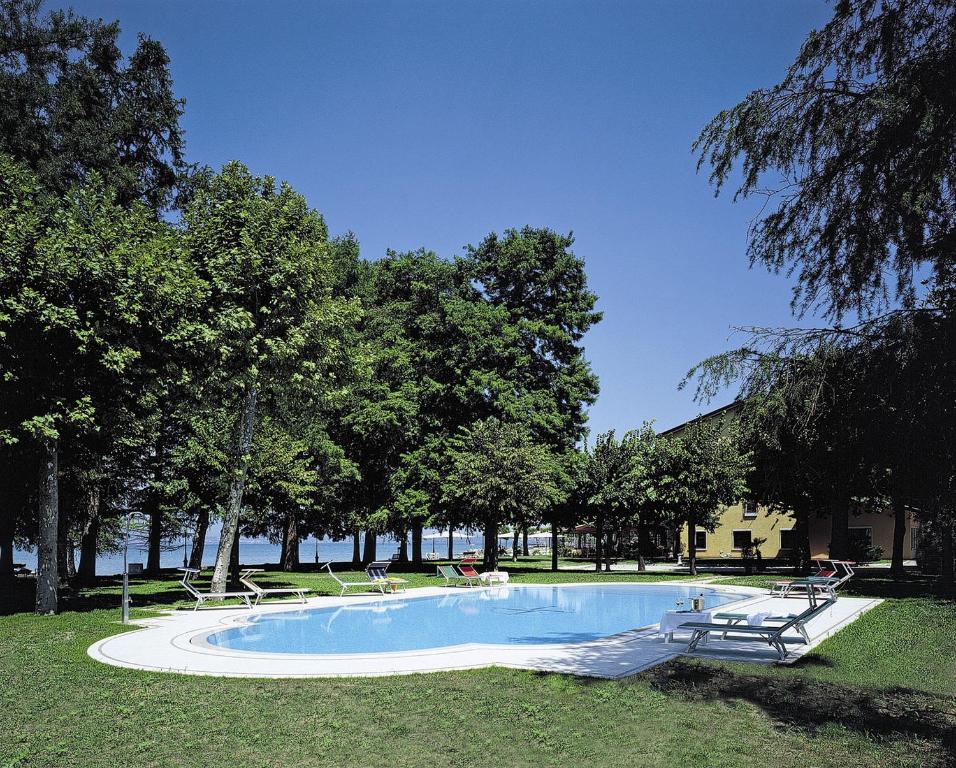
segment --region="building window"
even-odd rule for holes
[[[698,530],[695,533],[695,550],[699,551],[707,549],[707,535],[706,531]]]
[[[795,531],[792,529],[780,529],[780,550],[794,550],[796,547],[796,542]]]
[[[757,502],[752,500],[746,500],[742,502],[743,510],[743,519],[753,519],[757,517]]]
[[[733,550],[742,550],[750,546],[752,541],[752,532],[748,529],[743,530],[735,530],[732,532]]]

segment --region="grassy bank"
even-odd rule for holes
[[[495,669],[361,680],[236,680],[137,672],[92,662],[85,651],[94,640],[119,631],[116,584],[108,583],[73,600],[73,609],[53,618],[15,612],[0,619],[0,766],[225,766],[282,765],[523,766],[600,764],[762,766],[944,766],[956,756],[956,605],[922,594],[922,585],[912,584],[909,595],[892,597],[789,669],[679,660],[623,681],[597,681],[558,675]],[[180,599],[173,576],[134,584],[134,616],[145,616]],[[517,581],[659,580],[669,577],[537,572],[538,563],[513,569]],[[335,586],[327,576],[268,574],[264,582],[301,584],[326,593]],[[431,575],[408,575],[413,585],[437,583]],[[870,589],[881,593],[886,585],[874,579]]]

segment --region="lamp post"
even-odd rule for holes
[[[187,542],[187,528],[184,523],[183,530],[183,568],[188,568]]]

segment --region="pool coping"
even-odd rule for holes
[[[423,587],[396,594],[358,594],[341,597],[318,596],[308,599],[304,605],[287,601],[258,605],[254,613],[245,608],[213,608],[197,611],[170,610],[157,617],[133,621],[137,628],[99,640],[88,648],[88,654],[98,661],[115,666],[160,672],[242,678],[366,677],[481,668],[495,666],[608,678],[625,677],[686,653],[686,646],[681,642],[667,643],[658,640],[656,623],[595,640],[563,644],[519,645],[471,643],[417,650],[354,654],[300,654],[235,651],[210,644],[204,639],[214,632],[248,623],[249,619],[262,615],[448,595],[451,590],[461,591],[465,588]],[[562,584],[514,584],[511,588],[537,587],[571,589],[599,585],[619,588],[681,586],[741,595],[740,599],[725,605],[737,609],[767,598],[765,589],[689,581],[670,581],[655,583],[594,582]],[[794,649],[790,662],[879,602],[842,597],[838,604],[862,603],[818,636],[809,645]],[[501,590],[501,586],[473,587],[474,591]],[[744,654],[764,662],[767,653]]]

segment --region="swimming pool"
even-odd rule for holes
[[[401,652],[468,644],[515,645],[542,645],[582,643],[658,623],[663,612],[675,608],[680,600],[688,607],[691,598],[702,594],[708,608],[739,600],[742,596],[694,586],[658,584],[528,586],[450,591],[444,595],[359,603],[331,608],[308,609],[255,616],[243,625],[215,632],[203,638],[205,643],[216,648],[261,653],[294,654],[355,654]]]

